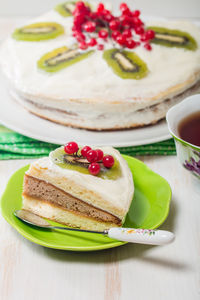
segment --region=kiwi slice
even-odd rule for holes
[[[189,33],[177,30],[172,30],[167,28],[159,27],[150,27],[147,29],[150,29],[154,31],[155,33],[155,38],[150,42],[153,43],[158,44],[163,46],[172,47],[177,47],[184,48],[188,50],[193,50],[193,51],[197,49],[197,43],[195,40]]]
[[[125,50],[121,51],[118,49],[112,49],[104,51],[103,56],[107,63],[113,70],[115,74],[124,79],[135,79],[137,80],[142,78],[146,76],[148,72],[148,69],[146,63],[142,60],[134,53],[129,51],[125,51]]]
[[[76,44],[73,47],[69,48],[65,46],[55,49],[52,51],[42,56],[37,63],[38,67],[39,68],[44,70],[47,72],[56,72],[71,65],[80,61],[86,58],[94,52],[93,50],[85,52],[80,51]]]
[[[39,41],[43,40],[52,39],[64,33],[64,29],[63,26],[57,23],[53,22],[42,22],[40,23],[36,23],[25,26],[21,28],[16,29],[13,34],[12,37],[17,40],[28,41]]]
[[[65,147],[60,147],[50,153],[50,158],[52,162],[62,168],[77,171],[81,173],[91,175],[89,171],[88,172],[88,167],[90,163],[86,159],[81,156],[77,155],[70,155],[65,153],[64,148]],[[122,175],[120,165],[117,159],[115,157],[115,162],[112,168],[109,169],[104,167],[102,163],[100,163],[101,165],[101,172],[96,176],[106,180],[110,179],[111,180],[115,180],[117,179]]]
[[[64,17],[68,17],[72,16],[73,12],[75,8],[76,4],[77,1],[69,1],[62,3],[56,6],[55,9],[58,13]],[[86,2],[85,2],[86,6],[91,6]]]

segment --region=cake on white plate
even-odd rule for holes
[[[0,51],[0,62],[3,71],[9,81],[12,94],[21,104],[31,112],[41,117],[58,123],[75,127],[96,130],[111,130],[131,128],[155,123],[164,117],[169,108],[189,95],[200,92],[200,29],[195,25],[185,21],[160,21],[152,20],[145,23],[141,20],[139,10],[131,11],[124,2],[120,5],[121,15],[115,16],[100,3],[97,7],[92,7],[92,4],[72,1],[68,1],[57,6],[52,10],[19,28],[2,44]]]
[[[74,142],[70,142],[50,153],[49,157],[42,158],[32,163],[29,169],[25,174],[24,178],[23,193],[23,209],[30,211],[38,215],[46,218],[69,226],[100,231],[109,228],[122,226],[133,198],[134,190],[133,177],[127,163],[117,150],[111,147],[103,147],[100,149],[92,149],[88,146],[80,147]]]

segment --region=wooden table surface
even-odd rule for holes
[[[30,242],[17,233],[0,215],[0,300],[54,300],[58,299],[77,300],[144,300],[148,299],[159,300],[200,300],[200,294],[200,182],[193,180],[192,176],[179,164],[175,156],[169,157],[140,157],[149,167],[162,176],[170,183],[173,193],[169,215],[167,219],[161,228],[175,232],[176,238],[174,242],[166,246],[152,246],[133,244],[128,244],[120,247],[102,251],[83,253],[62,251],[45,248]],[[0,195],[4,191],[7,181],[15,170],[34,160],[10,160],[8,161],[0,161]],[[16,22],[5,18],[0,20],[0,38],[12,29]]]

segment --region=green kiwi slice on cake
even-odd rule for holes
[[[39,60],[37,64],[39,68],[44,70],[47,72],[56,72],[71,65],[80,61],[86,58],[94,52],[93,50],[89,51],[83,52],[76,46],[78,45],[73,45],[75,46],[69,47],[63,46],[43,55]]]
[[[175,47],[184,48],[188,50],[193,50],[193,51],[197,49],[197,43],[195,40],[189,33],[178,30],[174,30],[162,27],[151,27],[147,28],[150,29],[154,31],[155,33],[155,38],[150,42],[157,44],[168,47]]]
[[[122,51],[118,49],[112,49],[104,51],[103,56],[107,63],[112,69],[115,74],[124,79],[140,79],[146,76],[148,72],[148,69],[146,64],[143,60],[139,58],[139,56],[132,52],[123,50]]]
[[[79,151],[77,155],[72,154],[68,154],[64,151],[64,147],[60,147],[50,153],[50,157],[51,161],[60,167],[66,169],[77,171],[81,173],[87,174],[91,174],[90,173],[88,169],[89,164],[90,164],[87,159],[81,156],[80,153],[81,149],[79,149]],[[122,174],[121,175],[121,170],[119,162],[115,159],[115,162],[113,166],[109,169],[105,167],[101,163],[101,170],[99,174],[97,176],[103,179],[107,179],[114,180],[119,178]]]
[[[24,41],[39,41],[44,40],[53,39],[62,34],[64,34],[64,30],[63,26],[57,23],[53,22],[39,22],[41,23],[36,23],[24,26],[15,30],[12,36],[14,39]]]

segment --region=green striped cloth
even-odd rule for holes
[[[13,159],[21,159],[36,158],[46,156],[53,150],[59,146],[57,145],[39,141],[22,135],[18,133],[12,131],[0,125],[0,160]],[[118,149],[122,154],[126,154],[132,156],[155,155],[176,155],[175,145],[173,139],[148,145],[126,147],[118,148]]]

